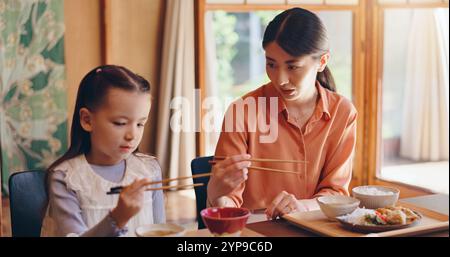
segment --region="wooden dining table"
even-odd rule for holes
[[[250,217],[245,229],[242,231],[241,236],[246,237],[316,237],[320,235],[308,231],[292,224],[286,220],[282,219],[270,220],[266,220],[265,214],[261,213],[253,213]],[[449,212],[449,196],[445,194],[433,194],[431,195],[401,199],[398,201],[409,203],[419,207],[426,208],[433,211],[444,214],[448,216]],[[186,232],[186,236],[191,237],[207,237],[212,236],[208,229],[202,229],[198,230],[194,230]],[[434,237],[449,237],[449,232],[448,229],[446,231],[434,232],[426,234],[422,234],[419,236]]]

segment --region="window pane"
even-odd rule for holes
[[[328,65],[334,77],[336,84],[338,93],[352,100],[352,48],[353,44],[352,27],[352,12],[348,11],[324,11],[317,13],[324,23],[327,30],[330,44],[331,59]]]
[[[415,4],[423,4],[438,3],[442,3],[442,1],[440,0],[408,0],[410,1],[404,0],[378,0],[378,3],[381,4],[408,4],[406,3]]]
[[[410,0],[409,2],[412,4],[422,3],[425,4],[436,3],[440,3],[443,1],[441,0]]]
[[[288,4],[315,4],[320,5],[324,3],[324,0],[288,0]]]
[[[218,96],[222,104],[222,114],[217,116],[223,117],[223,112],[231,101],[261,86],[269,81],[265,71],[265,56],[262,46],[263,35],[267,25],[280,11],[229,12],[221,11],[210,11],[204,16],[211,20],[205,22],[206,30],[205,35],[206,39],[207,57],[206,69],[214,69],[207,71],[208,82],[206,86],[210,96]],[[352,91],[352,15],[351,11],[323,11],[318,13],[327,28],[330,44],[331,59],[329,65],[336,82],[338,92],[351,99]],[[207,142],[205,149],[214,150],[216,141]]]
[[[379,176],[384,179],[393,180],[448,194],[449,190],[448,137],[449,133],[448,106],[448,25],[448,9],[389,9],[385,11],[383,84],[382,107],[382,168]]]
[[[333,5],[358,5],[359,1],[357,0],[325,0],[326,4]]]
[[[247,0],[247,4],[259,4],[263,5],[274,4],[284,4],[285,2],[285,0]]]
[[[378,3],[381,4],[406,4],[407,2],[407,0],[378,0]]]
[[[244,0],[206,0],[206,3],[211,4],[244,4]]]

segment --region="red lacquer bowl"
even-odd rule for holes
[[[211,233],[215,236],[239,236],[241,232],[245,227],[247,221],[251,213],[248,209],[244,208],[224,207],[212,207],[202,210],[200,213],[205,224]]]

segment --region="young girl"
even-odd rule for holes
[[[216,151],[216,156],[232,156],[215,165],[208,187],[208,204],[216,206],[242,206],[251,209],[266,209],[266,215],[271,219],[295,211],[305,211],[319,208],[315,199],[321,195],[340,194],[347,195],[352,172],[352,156],[354,151],[356,138],[356,110],[351,102],[335,92],[335,85],[330,71],[326,66],[330,56],[325,27],[319,18],[311,12],[300,8],[293,8],[278,15],[270,22],[264,34],[263,45],[266,56],[266,71],[271,82],[242,97],[245,99],[253,97],[258,104],[259,99],[265,99],[268,104],[270,98],[278,98],[277,137],[270,145],[261,141],[262,131],[221,132]],[[299,171],[297,175],[248,170],[251,155],[256,158],[286,159],[304,161],[303,163],[259,163],[254,166],[266,165],[270,168]],[[251,127],[248,119],[237,127],[246,128]],[[257,112],[257,118],[263,118],[263,125],[268,117]],[[233,107],[226,114],[233,118]],[[251,117],[247,112],[244,117]]]
[[[142,77],[121,66],[108,65],[93,69],[84,77],[79,86],[71,131],[71,144],[67,152],[49,167],[49,215],[56,226],[56,236],[133,236],[137,225],[165,222],[163,191],[145,191],[149,182],[161,179],[161,169],[155,158],[137,152],[151,106],[150,84]],[[107,195],[111,187],[125,186],[120,194]],[[157,184],[152,186],[157,187],[162,186]]]

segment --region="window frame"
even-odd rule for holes
[[[366,64],[367,81],[366,100],[367,98],[366,111],[368,114],[365,122],[366,132],[365,142],[366,148],[366,157],[364,161],[368,177],[367,184],[394,186],[400,189],[402,198],[429,194],[433,192],[427,189],[395,181],[391,181],[376,176],[380,173],[382,166],[381,160],[382,134],[382,104],[383,82],[383,66],[384,26],[384,14],[386,9],[404,9],[427,8],[449,8],[448,1],[442,1],[439,3],[412,3],[408,0],[405,4],[379,4],[378,1],[370,0],[367,12],[368,17],[367,24],[367,31],[370,45],[366,52],[368,60]]]

